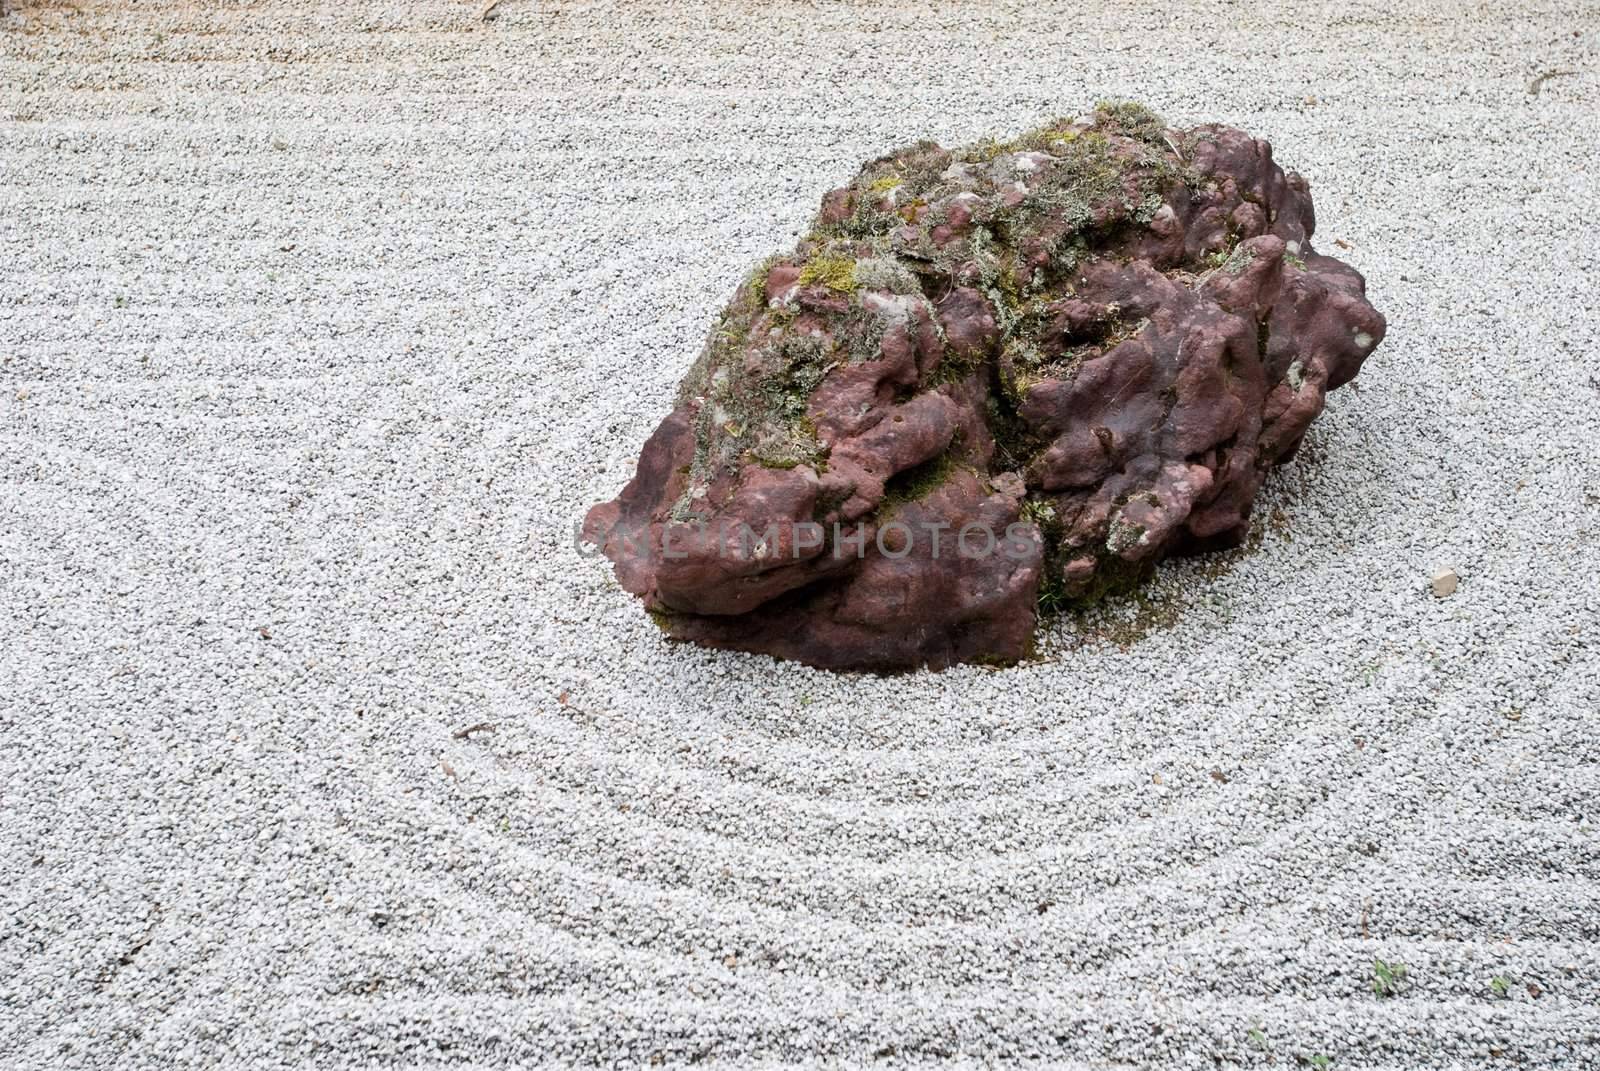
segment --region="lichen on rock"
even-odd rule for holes
[[[840,668],[888,669],[1016,660],[1030,651],[1038,605],[1065,606],[1147,572],[1159,557],[1238,544],[1266,471],[1291,457],[1330,390],[1351,379],[1385,332],[1384,319],[1366,302],[1361,274],[1310,246],[1314,223],[1308,183],[1274,164],[1269,144],[1214,124],[1176,132],[1139,104],[1118,103],[1002,141],[951,151],[926,140],[869,162],[850,183],[825,195],[814,225],[791,253],[766,260],[736,290],[620,497],[591,509],[584,530],[672,636]]]

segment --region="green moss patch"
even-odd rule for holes
[[[812,258],[802,268],[798,281],[803,285],[818,283],[838,292],[853,293],[857,288],[855,273],[855,260],[851,258],[824,254]]]

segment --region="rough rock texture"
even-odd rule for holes
[[[766,261],[738,289],[619,498],[589,511],[584,535],[604,548],[626,590],[640,596],[671,636],[841,668],[893,669],[974,660],[1009,662],[1028,654],[1038,605],[1090,598],[1144,575],[1160,556],[1235,545],[1246,533],[1252,501],[1270,467],[1291,458],[1329,390],[1349,381],[1385,333],[1384,319],[1366,302],[1361,274],[1310,247],[1314,216],[1307,181],[1275,165],[1269,144],[1220,125],[1175,132],[1139,105],[1113,104],[1008,141],[950,151],[927,141],[880,158],[825,197],[813,228],[791,254]]]

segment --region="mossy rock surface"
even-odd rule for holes
[[[824,198],[814,224],[791,252],[764,260],[742,281],[682,384],[676,409],[647,444],[634,480],[617,500],[591,510],[588,531],[673,636],[844,668],[889,668],[1014,660],[1030,649],[1037,610],[1066,608],[1144,578],[1162,555],[1233,545],[1247,532],[1250,508],[1266,470],[1291,456],[1328,391],[1351,378],[1385,333],[1357,271],[1313,250],[1309,185],[1274,164],[1270,145],[1223,126],[1174,131],[1137,103],[1103,103],[1091,113],[953,151],[925,140],[879,157]],[[940,534],[987,529],[1005,550],[970,556],[940,551]]]

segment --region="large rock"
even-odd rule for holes
[[[1275,165],[1269,144],[1220,125],[1175,132],[1138,105],[1119,104],[1003,142],[950,151],[926,141],[878,159],[824,199],[814,226],[794,251],[761,264],[737,290],[618,499],[592,508],[584,529],[671,636],[839,668],[890,669],[968,661],[1011,662],[1029,653],[1041,592],[1053,606],[1141,577],[1160,556],[1233,545],[1245,535],[1253,499],[1270,467],[1291,458],[1329,390],[1351,379],[1386,331],[1356,270],[1311,248],[1314,219],[1307,181]]]

